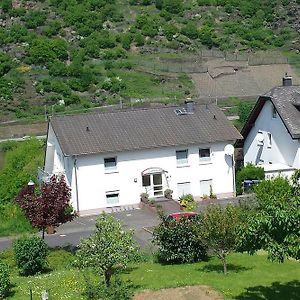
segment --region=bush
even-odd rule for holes
[[[194,199],[192,195],[190,194],[184,194],[186,195],[182,195],[179,199],[179,202],[182,207],[186,209],[185,210],[191,211],[195,208],[196,204]]]
[[[158,246],[158,258],[161,262],[170,263],[188,263],[203,260],[206,256],[206,250],[198,239],[199,231],[198,227],[199,223],[199,219],[197,218],[190,220],[186,218],[182,218],[178,221],[174,220],[163,220],[163,222],[154,229],[154,236],[153,243]]]
[[[22,275],[34,275],[43,271],[44,271],[47,266],[46,258],[48,254],[48,247],[45,241],[39,237],[34,236],[32,237],[23,237],[19,239],[14,242],[13,247],[15,258],[17,266],[21,271]]]
[[[263,180],[265,177],[264,169],[261,167],[256,166],[252,164],[248,164],[239,170],[238,171],[236,177],[236,191],[238,195],[242,194],[242,185],[244,180]]]
[[[9,292],[10,288],[9,268],[7,265],[1,262],[0,263],[0,299],[5,299]]]
[[[117,277],[114,281],[113,279],[109,287],[107,287],[102,283],[94,283],[89,276],[85,273],[84,275],[85,283],[85,289],[84,293],[87,299],[90,300],[96,300],[100,299],[113,300],[117,299],[120,300],[127,300],[132,299],[132,295],[133,293],[132,288],[132,284],[128,282],[124,282],[119,278]]]

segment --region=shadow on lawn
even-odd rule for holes
[[[221,264],[215,265],[217,264],[208,264],[198,270],[205,272],[212,272],[223,273],[223,265]],[[231,263],[227,264],[227,271],[230,273],[236,273],[249,270],[253,268],[248,268],[240,265],[230,264]]]
[[[269,300],[300,300],[300,281],[295,280],[289,282],[283,283],[277,282],[273,282],[271,286],[260,286],[248,287],[246,291],[235,298],[235,299],[240,300],[262,300],[260,299]]]

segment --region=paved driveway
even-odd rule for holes
[[[50,235],[46,234],[45,239],[50,247],[75,247],[79,244],[81,239],[87,238],[95,229],[95,222],[98,216],[90,216],[80,217],[71,222],[64,224],[57,228],[56,234]],[[159,219],[156,214],[146,210],[140,209],[135,209],[123,211],[113,212],[112,215],[121,221],[125,230],[134,229],[134,238],[143,249],[147,249],[151,248],[151,233],[147,231],[147,227],[153,227],[159,223]],[[12,242],[14,238],[0,238],[0,250],[11,247]]]

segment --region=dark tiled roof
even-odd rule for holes
[[[247,122],[241,132],[245,140],[248,135],[251,129],[264,105],[266,101],[271,101],[274,105],[277,111],[288,131],[293,139],[300,139],[300,110],[296,108],[300,106],[300,86],[280,86],[272,89],[264,95],[259,97],[254,108],[253,109]]]
[[[63,151],[65,155],[78,155],[85,154],[117,152],[135,150],[156,148],[174,146],[181,146],[222,141],[234,141],[242,137],[233,125],[228,121],[226,117],[220,109],[214,105],[195,105],[193,114],[176,115],[174,111],[177,107],[169,107],[145,109],[124,110],[112,112],[82,114],[78,115],[55,117],[51,118],[50,123],[57,137]]]

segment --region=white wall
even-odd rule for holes
[[[245,164],[250,162],[256,164],[281,163],[292,167],[299,168],[300,166],[300,156],[299,151],[300,145],[299,140],[293,140],[286,128],[279,115],[275,118],[272,117],[273,105],[271,101],[267,101],[263,107],[259,115],[256,120],[255,124],[248,135],[244,142],[244,160]],[[259,144],[256,137],[259,131],[262,131],[264,138],[263,145],[257,145]],[[272,136],[272,143],[271,147],[268,147],[268,139],[267,135],[268,131]]]
[[[173,198],[178,198],[177,191],[177,183],[191,182],[191,193],[195,196],[200,196],[200,180],[205,180],[212,179],[213,183],[213,192],[222,196],[231,196],[233,192],[232,161],[230,157],[225,157],[224,148],[227,143],[220,143],[211,145],[212,158],[210,162],[199,162],[199,148],[205,148],[210,145],[203,145],[187,147],[158,149],[117,153],[113,153],[106,155],[89,155],[77,157],[77,176],[79,207],[79,211],[107,207],[106,200],[106,192],[111,191],[119,191],[119,201],[118,205],[123,205],[136,204],[140,202],[140,194],[146,190],[142,185],[142,171],[151,167],[159,167],[167,171],[163,189],[169,188],[174,191]],[[189,166],[181,167],[177,167],[175,151],[189,149]],[[104,158],[117,156],[117,172],[105,174],[104,166]],[[76,206],[76,190],[75,173],[73,169],[72,182],[72,196],[74,208]]]
[[[64,155],[58,142],[54,132],[51,126],[51,124],[49,124],[48,136],[47,141],[47,145],[44,170],[49,173],[56,173],[54,174],[64,173],[66,169],[66,158]]]

